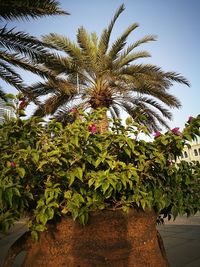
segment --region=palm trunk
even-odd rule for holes
[[[106,133],[104,132],[108,131],[109,124],[106,110],[104,114],[103,113],[103,118],[99,123],[98,125],[99,131],[101,134]]]

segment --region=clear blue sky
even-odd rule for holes
[[[121,15],[117,22],[113,31],[112,40],[116,39],[119,34],[133,22],[137,22],[141,25],[130,35],[129,42],[133,42],[143,36],[149,34],[154,34],[158,37],[156,42],[152,42],[141,46],[141,50],[146,50],[151,53],[152,57],[143,62],[148,63],[156,64],[166,71],[176,71],[186,77],[191,83],[190,89],[183,85],[175,84],[170,91],[182,101],[182,108],[179,110],[173,110],[173,121],[169,123],[171,127],[179,126],[182,128],[189,115],[195,116],[200,113],[200,93],[198,80],[200,76],[200,69],[198,65],[200,61],[200,55],[199,51],[200,43],[200,1],[196,0],[126,0],[123,1],[119,0],[60,0],[61,7],[72,14],[69,16],[60,16],[48,17],[36,20],[31,20],[28,22],[21,22],[17,21],[7,24],[8,27],[16,26],[16,28],[27,32],[38,37],[49,33],[54,32],[67,36],[71,39],[75,40],[78,27],[83,26],[90,32],[95,31],[99,36],[103,29],[107,26],[119,5],[124,2],[126,9]],[[26,83],[30,84],[36,81],[36,77],[28,73],[23,74]],[[10,86],[3,84],[0,80],[0,83],[6,90],[11,91]]]

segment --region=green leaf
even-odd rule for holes
[[[22,109],[18,110],[19,117],[20,116],[26,116],[26,114],[24,110]]]
[[[9,93],[5,95],[6,98],[15,99],[16,99],[16,98],[14,94]]]
[[[46,230],[46,226],[42,224],[40,224],[36,226],[35,229],[37,231],[41,232],[45,230]]]
[[[78,167],[77,169],[76,167],[76,173],[77,171],[76,176],[77,178],[83,182],[83,172],[82,168]]]
[[[125,146],[123,148],[125,152],[129,157],[130,159],[131,157],[131,152],[129,148]]]
[[[36,163],[34,164],[38,163],[39,159],[39,154],[37,153],[32,153],[31,155],[34,163]]]
[[[39,216],[39,220],[44,226],[46,224],[48,220],[48,216],[45,214],[40,214]]]
[[[12,206],[13,192],[12,188],[8,188],[6,191],[6,196],[9,204],[11,208]]]
[[[102,158],[98,158],[95,163],[95,167],[97,168],[102,161]]]
[[[48,218],[48,220],[49,220],[53,219],[54,215],[54,209],[53,209],[50,207],[49,206],[46,210],[46,214]]]
[[[132,124],[133,120],[132,117],[128,117],[125,122],[127,124],[125,125],[129,125]]]
[[[68,173],[69,186],[71,186],[74,182],[75,178],[75,174],[72,172]]]
[[[95,178],[91,178],[88,182],[89,187],[90,187],[94,184],[95,180]]]
[[[59,204],[55,202],[50,202],[48,205],[48,207],[52,207],[59,208]]]
[[[37,170],[41,170],[43,166],[47,164],[49,162],[46,160],[42,160],[39,165],[37,169]]]
[[[21,178],[23,178],[25,176],[25,172],[26,173],[24,168],[20,167],[18,167],[17,170],[18,173]]]
[[[108,189],[110,185],[111,184],[107,181],[109,180],[105,180],[102,184],[103,193],[105,194],[105,193]]]
[[[71,199],[72,195],[72,191],[68,190],[69,191],[64,192],[64,198],[67,199]]]
[[[34,240],[37,241],[39,240],[39,235],[37,231],[31,231],[31,235]]]

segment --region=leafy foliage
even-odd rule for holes
[[[19,115],[14,119],[0,126],[0,140],[1,144],[0,155],[1,159],[0,166],[0,222],[1,230],[5,231],[19,218],[25,215],[29,217],[29,226],[34,237],[37,237],[37,232],[46,230],[46,223],[57,220],[62,216],[69,216],[83,224],[87,223],[89,213],[101,209],[122,209],[126,211],[131,207],[142,209],[155,209],[158,214],[171,214],[175,217],[179,214],[187,213],[188,215],[193,214],[200,209],[199,189],[200,191],[200,167],[198,162],[189,162],[183,161],[176,163],[177,158],[187,142],[199,136],[200,116],[191,120],[181,134],[175,134],[171,131],[156,137],[154,141],[148,142],[139,138],[140,133],[148,133],[147,128],[138,124],[129,117],[126,121],[126,126],[122,125],[119,120],[113,120],[111,129],[103,134],[99,134],[98,123],[104,115],[104,110],[97,110],[89,114],[79,111],[74,122],[64,127],[59,122],[51,121],[47,124],[37,117],[33,117],[27,120],[21,120],[20,115],[21,104],[15,106]],[[73,111],[70,116],[75,116]]]

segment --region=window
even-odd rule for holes
[[[185,158],[188,158],[188,155],[186,151],[184,153]]]
[[[198,153],[196,149],[194,149],[194,155],[197,156],[198,156]]]

